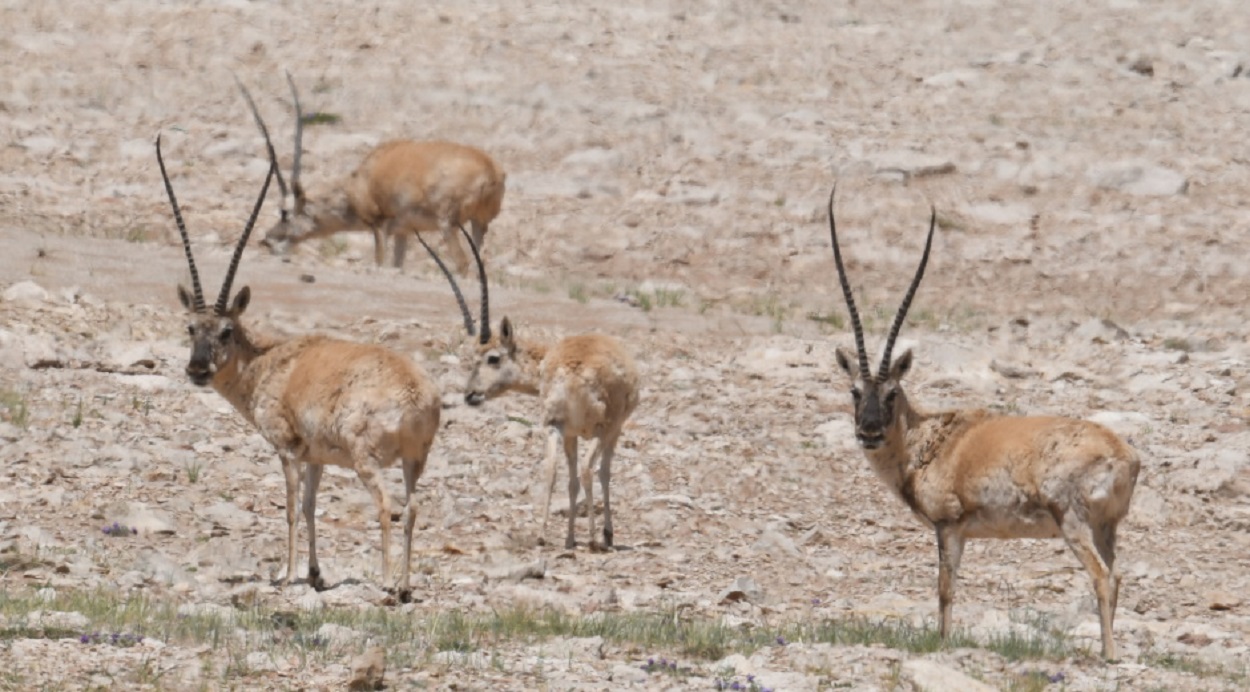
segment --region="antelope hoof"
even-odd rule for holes
[[[613,533],[610,529],[605,529],[603,533],[604,545],[605,549],[611,549],[613,546]]]
[[[572,550],[576,548],[576,541],[572,537],[568,537],[565,542],[565,550]]]
[[[326,590],[327,588],[325,580],[321,576],[319,568],[310,568],[308,573],[307,582],[315,591],[320,592]]]

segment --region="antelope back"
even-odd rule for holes
[[[381,144],[369,154],[352,176],[356,179],[351,186],[351,195],[363,218],[391,218],[405,213],[426,217],[431,224],[444,219],[460,222],[474,221],[486,225],[497,216],[501,208],[506,176],[493,160],[480,149],[450,142],[396,140]]]

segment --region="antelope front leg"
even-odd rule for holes
[[[392,229],[391,235],[394,237],[393,260],[393,267],[397,269],[402,269],[404,264],[408,239],[408,235],[411,231],[405,228],[400,227],[396,224]]]
[[[540,537],[545,538],[549,519],[551,502],[555,487],[557,467],[557,455],[562,445],[562,434],[559,428],[555,426],[549,426],[548,431],[544,461],[544,478],[543,487],[545,491],[545,497]]]
[[[308,575],[308,584],[317,591],[323,591],[326,587],[320,572],[316,548],[315,510],[316,496],[322,476],[323,468],[320,464],[307,464],[304,482],[303,512],[308,532],[308,550],[309,554]]]
[[[375,262],[376,266],[381,267],[385,261],[386,240],[387,230],[381,225],[371,225],[370,229],[373,235],[375,244]]]
[[[470,222],[473,241],[480,253],[483,249],[485,236],[488,229],[488,224],[472,221]]]
[[[938,581],[940,620],[939,625],[941,639],[946,639],[950,631],[951,614],[955,584],[964,546],[964,538],[957,527],[947,524],[940,524],[936,527],[939,558],[939,577]]]
[[[447,222],[440,222],[440,229],[443,236],[444,242],[448,247],[448,251],[453,255],[453,259],[456,265],[458,273],[462,275],[467,275],[469,268],[469,257],[468,253],[461,243],[457,225]],[[479,252],[482,250],[479,245]]]
[[[286,575],[281,583],[286,586],[290,584],[296,579],[297,552],[298,505],[298,493],[301,474],[301,468],[298,460],[293,455],[283,455],[281,461],[286,483],[286,516],[288,524],[288,555]]]
[[[575,526],[577,502],[580,487],[579,481],[577,452],[578,440],[577,435],[569,435],[566,430],[562,435],[564,448],[569,476],[568,486],[569,498],[569,509],[565,548],[572,549],[576,546],[575,535]]]

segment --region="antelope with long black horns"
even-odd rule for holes
[[[179,299],[192,316],[188,328],[193,348],[186,372],[195,385],[210,385],[242,414],[277,451],[285,477],[288,550],[284,584],[296,579],[299,479],[304,475],[303,513],[308,525],[308,584],[319,590],[325,588],[317,557],[315,521],[316,495],[325,464],[351,468],[373,497],[382,534],[382,586],[394,586],[401,601],[410,598],[409,580],[413,531],[417,514],[416,483],[423,471],[439,425],[441,407],[439,390],[427,374],[407,357],[377,345],[355,343],[311,335],[279,340],[252,334],[240,320],[250,301],[250,289],[245,286],[231,299],[231,283],[278,164],[270,147],[271,168],[233,255],[213,312],[207,311],[188,235],[162,158],[159,137],[156,142],[158,162],[190,270],[192,290],[179,286]],[[390,495],[383,486],[382,470],[394,464],[399,459],[405,484],[403,564],[398,580],[393,581],[390,553],[392,512]]]
[[[303,124],[304,117],[295,85],[289,73],[287,79],[295,110],[295,149],[289,189],[279,173],[278,180],[284,199],[280,220],[266,232],[262,244],[275,253],[283,253],[300,242],[344,231],[367,230],[373,233],[376,265],[384,264],[387,239],[394,237],[394,267],[403,267],[408,235],[439,230],[454,256],[459,272],[468,273],[468,259],[459,243],[456,227],[466,222],[472,226],[474,242],[481,248],[490,225],[500,212],[506,186],[506,174],[500,166],[480,148],[444,141],[417,141],[406,139],[386,141],[370,151],[348,178],[325,192],[309,197],[300,182]],[[238,85],[267,144],[270,134],[247,88]]]
[[[542,534],[546,534],[559,454],[563,451],[569,474],[569,512],[565,548],[574,548],[578,497],[581,487],[585,488],[591,548],[596,548],[592,474],[597,465],[603,499],[604,519],[602,548],[612,548],[614,537],[610,490],[611,466],[615,449],[625,423],[639,403],[639,373],[634,360],[618,340],[605,334],[582,334],[551,342],[520,338],[507,316],[501,320],[497,334],[490,329],[488,286],[485,268],[476,243],[461,226],[477,266],[481,295],[481,312],[476,361],[466,385],[465,400],[470,406],[478,406],[490,399],[512,391],[538,396],[542,404],[541,420],[547,431]],[[473,335],[472,317],[452,274],[444,268],[462,311],[469,334]],[[579,475],[578,438],[597,442]],[[418,236],[431,255],[433,250]]]
[[[919,519],[935,531],[938,548],[940,636],[949,635],[955,581],[965,543],[968,538],[1063,538],[1092,578],[1100,620],[1103,657],[1115,659],[1113,624],[1121,578],[1114,569],[1117,528],[1128,511],[1141,464],[1137,452],[1110,430],[1090,421],[1061,417],[1016,417],[997,415],[981,408],[929,413],[914,405],[903,390],[902,380],[913,364],[910,349],[891,361],[893,347],[927,264],[937,216],[934,209],[920,264],[892,324],[877,373],[871,371],[860,322],[838,244],[831,191],[828,212],[834,258],[856,343],[855,357],[837,348],[836,361],[850,379],[856,437],[874,471]]]

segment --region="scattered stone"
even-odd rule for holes
[[[5,303],[34,304],[47,302],[49,298],[48,292],[37,283],[28,280],[18,282],[9,286],[0,296]]]
[[[379,690],[384,689],[385,659],[384,651],[381,647],[373,646],[360,655],[353,659],[351,667],[351,676],[348,683],[348,689],[354,691]]]
[[[721,605],[741,601],[759,603],[763,598],[763,592],[753,579],[749,577],[738,577],[729,588],[721,592],[717,600]]]
[[[1116,190],[1135,196],[1171,196],[1183,194],[1188,190],[1188,180],[1184,175],[1171,169],[1141,161],[1125,161],[1107,164],[1098,164],[1087,170],[1087,180],[1097,187]]]
[[[983,683],[957,670],[926,659],[911,659],[902,664],[902,677],[913,684],[919,692],[995,692],[995,687]]]

